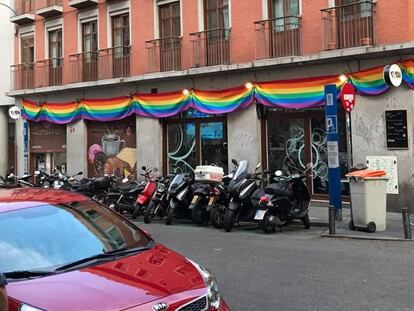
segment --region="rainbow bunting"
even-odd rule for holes
[[[60,124],[66,124],[82,119],[100,121],[110,121],[119,120],[134,114],[147,117],[162,118],[175,115],[190,108],[196,109],[203,113],[214,114],[225,114],[246,107],[255,101],[259,104],[293,109],[319,107],[324,105],[324,86],[328,84],[335,84],[339,90],[343,83],[335,76],[315,77],[311,78],[255,83],[251,89],[242,86],[228,89],[211,91],[201,90],[191,90],[187,95],[180,91],[157,94],[139,94],[107,99],[83,99],[78,102],[62,103],[47,103],[37,104],[28,100],[23,100],[22,114],[25,119],[36,122],[43,121]],[[348,79],[355,87],[359,95],[366,96],[373,96],[383,94],[391,88],[383,80],[383,66],[349,74]],[[399,64],[403,71],[403,80],[410,88],[414,89],[414,60],[407,60]]]

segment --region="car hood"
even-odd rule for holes
[[[154,248],[135,255],[78,270],[40,278],[15,282],[11,282],[8,287],[8,293],[10,297],[25,303],[49,311],[60,310],[98,310],[102,311],[121,310],[137,306],[168,296],[192,289],[202,288],[205,286],[202,278],[193,265],[182,256],[170,250],[161,244],[157,244]]]

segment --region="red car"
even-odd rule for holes
[[[171,310],[194,311],[230,310],[220,295],[214,276],[205,269],[181,255],[154,241],[149,235],[121,216],[107,208],[81,195],[59,190],[29,188],[0,190],[0,270],[7,276],[10,311],[76,311],[87,310],[108,311],[112,310],[149,311]]]

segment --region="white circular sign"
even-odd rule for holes
[[[17,106],[14,106],[10,107],[8,111],[10,118],[14,119],[15,120],[19,119],[21,116],[21,108]]]
[[[389,65],[385,66],[384,71],[384,79],[387,85],[396,87],[400,86],[403,80],[403,77],[401,69],[397,64],[391,64],[393,65]]]

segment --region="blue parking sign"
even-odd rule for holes
[[[327,115],[326,118],[326,129],[328,134],[336,134],[338,133],[337,120],[337,116],[335,115]]]

